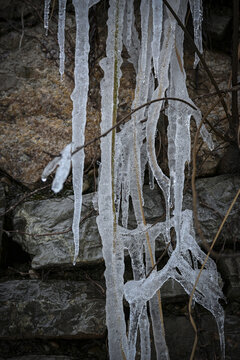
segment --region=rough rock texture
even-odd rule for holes
[[[33,256],[32,265],[33,268],[38,268],[42,266],[50,266],[59,264],[72,264],[73,261],[74,249],[73,237],[71,229],[73,212],[73,196],[66,197],[68,198],[51,199],[27,202],[17,212],[14,218],[15,229],[25,233],[36,234],[49,234],[45,236],[29,236],[26,234],[15,234],[14,239],[22,245],[25,251]],[[96,223],[96,215],[92,204],[93,194],[88,194],[83,196],[82,218],[80,238],[80,251],[78,260],[81,264],[94,262],[100,260],[102,261],[101,242]],[[51,234],[58,233],[55,235]]]
[[[14,229],[20,231],[13,237],[23,248],[27,252],[33,256],[32,263],[32,268],[38,268],[48,266],[66,264],[71,264],[73,257],[73,240],[71,230],[67,232],[71,227],[73,208],[73,201],[71,196],[67,198],[53,199],[27,202],[20,206],[17,211],[14,218]],[[206,241],[212,241],[231,202],[240,186],[240,178],[236,176],[223,175],[217,177],[201,179],[197,180],[197,191],[199,199],[198,216]],[[80,252],[78,260],[78,264],[89,264],[102,260],[101,242],[96,223],[96,213],[94,213],[92,202],[94,194],[88,194],[83,196],[83,208],[81,229]],[[163,214],[162,202],[160,194],[157,189],[151,191],[147,185],[144,190],[145,194],[145,204],[144,209],[147,222],[153,223],[159,219],[160,222]],[[236,205],[233,209],[223,229],[218,242],[221,243],[225,241],[232,246],[233,242],[240,239],[239,222],[239,207]],[[191,194],[187,192],[184,202],[184,208],[192,208],[192,201]],[[131,215],[129,224],[132,228],[135,223]],[[163,244],[159,243],[159,248],[163,248]],[[36,235],[46,234],[46,236],[38,236]],[[37,234],[34,236],[29,236],[29,234]]]
[[[5,195],[4,188],[1,182],[0,185],[0,262],[1,262],[2,244],[2,232],[4,220],[4,215],[3,215],[5,211]]]
[[[49,37],[45,36],[43,25],[39,17],[43,12],[44,2],[31,2],[28,7],[25,3],[21,6],[12,0],[12,11],[7,15],[8,6],[5,7],[8,26],[0,35],[0,54],[1,60],[0,83],[0,104],[2,115],[0,125],[0,167],[15,179],[30,187],[40,179],[41,173],[46,164],[51,160],[51,155],[57,155],[71,140],[72,131],[71,122],[72,103],[70,96],[73,89],[73,77],[74,49],[67,40],[68,53],[67,58],[67,74],[61,83],[58,68],[58,46],[56,36],[56,17],[50,24]],[[100,118],[99,109],[96,110],[94,102],[90,101],[88,105],[86,140],[93,138],[99,133],[99,124]],[[86,163],[89,164],[97,156],[98,148],[95,144],[86,150]],[[66,27],[72,36],[75,32],[75,22],[74,15],[69,14]],[[24,12],[24,33],[20,44],[22,32],[21,23],[21,8]],[[28,24],[29,16],[27,9],[37,18]]]
[[[105,298],[97,292],[95,287],[82,282],[52,281],[43,282],[36,280],[19,280],[0,283],[0,310],[1,320],[0,341],[40,338],[47,340],[54,337],[54,342],[61,338],[74,339],[96,336],[100,337],[104,334],[105,326]],[[176,291],[174,304],[170,302],[163,287],[162,292],[164,313],[166,313],[164,320],[166,332],[166,338],[172,360],[189,358],[194,340],[194,332],[188,317],[186,298],[178,297]],[[195,321],[199,331],[198,338],[197,359],[213,359],[216,353],[220,353],[217,327],[213,317],[204,309],[197,305],[193,312]],[[226,346],[226,359],[237,360],[240,354],[239,343],[239,330],[240,320],[239,313],[240,309],[238,303],[232,303],[227,307],[225,322]],[[74,357],[46,355],[30,355],[26,354],[18,357],[3,359],[10,360],[67,360],[80,359]],[[97,355],[95,350],[93,350],[94,355],[90,359],[101,359]],[[81,359],[89,359],[88,356],[82,356]],[[170,282],[168,287],[175,286]],[[152,355],[152,360],[157,359]],[[21,345],[21,351],[25,347]]]
[[[211,11],[210,10],[210,15],[207,24],[207,28],[208,34],[211,39],[211,44],[215,43],[214,44],[215,49],[217,47],[221,49],[226,50],[226,47],[230,49],[230,45],[231,44],[227,43],[227,39],[229,39],[229,35],[231,34],[231,27],[232,13],[230,8],[222,6],[221,9],[217,7]]]
[[[18,280],[0,283],[0,313],[1,321],[0,338],[29,338],[38,337],[43,338],[56,337],[69,338],[74,337],[78,338],[99,337],[103,336],[106,329],[105,322],[105,300],[96,289],[97,288],[85,282],[50,281],[44,282],[33,280]]]
[[[198,199],[198,216],[205,239],[208,242],[213,241],[219,227],[228,209],[240,186],[240,176],[224,175],[214,177],[198,179],[196,183],[196,187]],[[222,244],[226,242],[229,247],[233,248],[234,242],[240,241],[239,215],[240,217],[239,200],[238,200],[231,212],[225,224],[217,241],[217,244]],[[192,197],[187,193],[183,207],[186,208],[192,208]]]
[[[6,359],[0,358],[0,360],[74,360],[74,358],[73,357],[63,356],[56,356],[46,355],[48,356],[42,355],[23,355],[25,356],[13,357]]]
[[[1,17],[7,20],[2,23],[2,30],[0,34],[0,57],[1,61],[0,80],[0,106],[2,114],[0,125],[0,168],[18,181],[29,187],[35,187],[43,169],[53,156],[58,154],[67,143],[71,142],[71,121],[72,103],[70,97],[74,85],[73,78],[75,23],[74,12],[69,3],[67,12],[66,27],[66,73],[62,83],[58,72],[57,18],[55,10],[49,24],[49,34],[46,38],[41,17],[43,13],[43,3],[36,0],[22,3],[17,0],[9,2],[2,1],[0,5]],[[91,28],[90,33],[91,44],[90,57],[90,83],[87,115],[86,142],[99,134],[100,112],[100,105],[99,82],[103,76],[98,64],[100,59],[104,56],[105,50],[106,27],[104,27],[106,15],[106,7],[102,1],[90,17]],[[124,50],[124,61],[122,67],[123,75],[119,97],[119,118],[129,112],[134,94],[135,74],[132,65],[127,62],[128,54]],[[214,134],[216,149],[211,153],[204,144],[198,155],[199,164],[198,173],[202,176],[215,174],[220,160],[224,154],[227,144]],[[205,55],[206,60],[220,88],[227,88],[231,70],[231,60],[229,55],[208,51]],[[208,93],[214,90],[205,73],[200,66],[197,76],[192,69],[193,57],[190,50],[185,60],[188,77],[188,87],[193,100],[199,95]],[[210,116],[210,124],[224,134],[228,128],[228,122],[220,120],[226,116],[219,104]],[[86,164],[90,164],[100,157],[99,150],[99,144],[96,143],[86,149]],[[204,114],[215,99],[207,97],[196,101]],[[22,26],[23,15],[24,31]]]
[[[71,264],[73,260],[74,249],[73,238],[71,229],[73,210],[73,196],[66,197],[68,198],[51,199],[27,202],[20,207],[14,218],[14,229],[21,232],[14,235],[14,240],[18,242],[22,246],[25,251],[34,256],[32,262],[32,268],[38,268],[44,266],[48,266],[66,264]],[[88,194],[83,196],[82,220],[80,226],[80,250],[78,260],[79,265],[88,264],[98,261],[102,261],[101,241],[96,222],[96,214],[92,203],[94,194]],[[147,220],[152,221],[162,215],[163,211],[161,205],[161,196],[157,190],[152,191],[146,188],[145,199],[145,215]],[[45,236],[29,236],[26,234],[48,234]],[[129,223],[133,226],[134,223],[133,216]],[[51,234],[58,233],[55,235]]]
[[[239,299],[240,297],[240,254],[236,254],[232,253],[234,254],[227,254],[222,256],[219,261],[219,268],[221,271],[221,273],[225,275],[224,277],[227,296],[228,298],[235,299]]]
[[[166,340],[169,345],[170,359],[172,360],[185,359],[189,359],[193,345],[194,339],[194,333],[188,317],[187,312],[186,312],[180,316],[179,314],[174,314],[165,318],[166,332]],[[212,316],[208,312],[198,308],[195,310],[194,317],[198,330],[198,344],[195,358],[200,360],[220,358],[219,340],[217,326]],[[240,350],[238,337],[239,333],[240,319],[239,314],[230,314],[228,310],[225,315],[225,330],[226,352],[226,360],[239,360]],[[218,357],[215,356],[219,353]]]
[[[229,144],[227,141],[228,137],[227,137],[229,126],[226,114],[220,102],[219,102],[207,117],[207,123],[205,122],[207,129],[211,132],[214,143],[214,148],[211,152],[200,136],[197,145],[198,150],[197,155],[197,175],[202,177],[207,176],[213,176],[217,174],[220,160],[222,159],[227,151]],[[216,91],[204,69],[200,63],[198,70],[193,70],[191,65],[192,63],[191,57],[186,57],[186,66],[188,75],[187,80],[188,89],[190,97],[201,110],[203,116],[209,111],[218,98],[216,95],[210,96],[211,93],[215,93]],[[231,75],[231,57],[221,52],[205,51],[204,56],[206,62],[220,90],[229,88],[229,83]],[[226,94],[225,99],[229,113],[231,112],[231,96]],[[192,127],[192,137],[194,137],[196,132],[195,124],[193,122]],[[225,171],[220,172],[225,174]]]

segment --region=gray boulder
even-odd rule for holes
[[[97,291],[96,287],[85,282],[65,281],[59,281],[53,280],[45,282],[34,280],[14,280],[0,283],[0,315],[1,321],[0,334],[0,338],[12,339],[25,338],[49,338],[53,337],[66,338],[92,338],[103,337],[106,329],[105,322],[105,298]]]
[[[36,269],[46,266],[62,265],[66,264],[71,265],[73,261],[74,250],[73,235],[71,229],[73,213],[73,196],[65,198],[61,198],[27,202],[20,206],[15,214],[13,222],[14,224],[14,230],[19,232],[14,234],[14,240],[19,243],[26,252],[33,256],[32,263],[32,267]],[[82,216],[80,227],[80,249],[77,263],[82,265],[95,263],[103,260],[102,255],[102,248],[100,236],[98,232],[96,221],[96,212],[93,207],[94,194],[83,195]],[[161,197],[157,189],[152,191],[146,188],[145,196],[145,204],[144,208],[147,221],[151,222],[163,214],[163,209],[161,205]],[[130,215],[129,222],[130,226],[134,227],[134,217]]]

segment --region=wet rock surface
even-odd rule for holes
[[[93,286],[84,282],[50,281],[26,280],[18,281],[17,280],[0,283],[0,311],[1,323],[0,338],[53,338],[57,337],[70,338],[74,337],[76,338],[103,337],[106,330],[105,321],[105,300]]]

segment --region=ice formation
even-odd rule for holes
[[[51,0],[45,0],[44,15],[44,26],[46,33],[47,36],[48,34],[48,27],[49,15],[49,11]]]
[[[192,291],[199,272],[199,264],[203,264],[205,255],[196,243],[191,210],[182,210],[185,165],[190,161],[191,144],[190,133],[190,119],[194,118],[198,126],[201,119],[201,112],[179,101],[169,100],[166,112],[168,119],[168,155],[169,177],[163,172],[158,163],[155,148],[155,137],[164,101],[155,102],[134,113],[129,121],[122,126],[120,131],[114,130],[101,139],[101,172],[98,187],[98,211],[97,224],[102,240],[104,258],[106,266],[105,276],[107,289],[106,310],[110,358],[133,360],[136,355],[136,341],[139,333],[142,360],[151,359],[150,324],[152,328],[157,359],[169,359],[169,354],[165,339],[165,333],[161,307],[161,286],[170,278],[178,281],[189,295]],[[118,97],[121,76],[122,50],[124,44],[128,53],[136,74],[135,94],[132,106],[133,109],[149,101],[167,96],[182,99],[193,105],[188,95],[183,60],[183,32],[161,0],[142,0],[140,7],[141,22],[139,32],[135,26],[134,0],[110,0],[107,20],[108,34],[106,44],[106,57],[99,63],[105,73],[101,83],[102,110],[101,133],[105,132],[117,123]],[[53,160],[45,169],[42,176],[43,180],[57,167],[53,187],[54,191],[60,191],[69,171],[71,161],[73,169],[74,207],[73,230],[75,247],[74,264],[77,259],[79,248],[79,228],[82,200],[82,183],[84,160],[84,153],[83,149],[71,156],[71,153],[84,144],[84,135],[89,78],[88,73],[89,39],[88,9],[99,1],[93,0],[73,0],[76,18],[75,87],[71,97],[73,102],[72,125],[73,131],[72,144],[67,145],[59,157]],[[215,263],[208,259],[193,296],[194,301],[202,305],[212,313],[216,320],[219,330],[221,347],[224,355],[224,312],[218,301],[223,295],[218,283],[218,275]],[[143,209],[144,200],[143,195],[144,172],[148,165],[150,176],[150,185],[153,189],[155,180],[164,195],[166,212],[165,221],[151,225],[146,222]],[[202,0],[168,0],[169,3],[184,24],[188,3],[193,17],[195,43],[202,52],[201,30],[202,12]],[[169,260],[162,270],[153,269],[155,262],[155,241],[160,234],[168,248]],[[60,50],[60,75],[64,70],[64,32],[66,0],[59,0],[59,23],[58,38]],[[124,283],[124,251],[130,255],[133,274],[133,280]],[[128,229],[128,219],[130,198],[133,206],[136,223],[136,229]],[[213,149],[213,142],[205,127],[201,127],[201,135],[209,147]],[[127,327],[123,306],[124,297],[128,301],[130,309],[129,323]],[[45,0],[44,27],[48,29],[49,0]],[[176,247],[172,248],[170,230],[174,228],[176,236]],[[195,67],[198,61],[196,57]]]
[[[66,10],[66,6],[67,0],[59,0],[59,9],[58,28],[58,34],[59,52],[60,52],[59,59],[59,71],[62,79],[64,72],[65,50],[64,52],[65,33],[65,22]]]
[[[202,22],[203,16],[202,5],[202,1],[198,0],[189,0],[190,7],[193,19],[194,31],[194,39],[195,43],[201,53],[203,51],[202,44]],[[197,65],[199,61],[197,54],[195,54],[194,68],[196,68]]]

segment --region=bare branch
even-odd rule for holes
[[[177,15],[169,4],[167,0],[163,0],[163,1],[165,5],[169,10],[172,14],[176,20],[178,24],[182,29],[188,40],[193,48],[197,54],[202,64],[212,83],[214,87],[215,88],[221,102],[227,117],[229,121],[230,124],[231,122],[231,117],[229,113],[228,112],[227,106],[225,101],[214,78],[209,68],[206,63],[204,58],[198,49],[193,40],[191,36]]]

